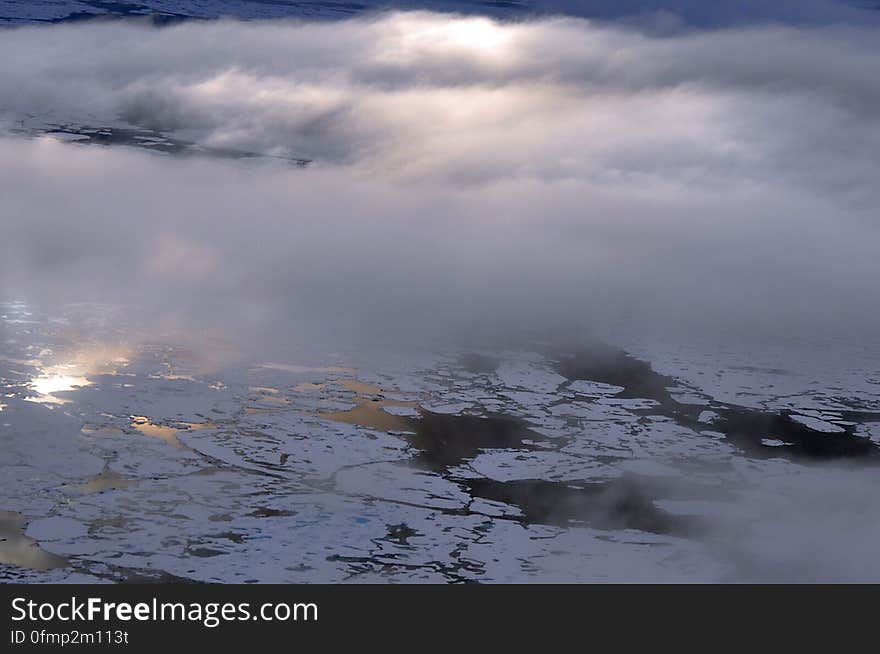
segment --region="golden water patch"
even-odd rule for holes
[[[147,416],[132,416],[130,426],[144,435],[163,440],[174,447],[182,449],[182,445],[177,437],[177,433],[182,430],[173,427],[154,424]]]
[[[387,392],[380,387],[357,380],[344,379],[335,382],[356,394],[357,405],[353,409],[313,414],[320,418],[364,427],[381,431],[409,431],[413,428],[411,420],[405,417],[394,415],[383,410],[383,408],[392,406],[403,407],[418,407],[418,402],[387,399],[371,399],[366,396],[384,396]]]
[[[344,380],[337,380],[337,383],[347,389],[359,395],[380,395],[385,392],[380,387],[356,380],[342,379]]]
[[[314,392],[325,389],[326,385],[322,383],[321,384],[309,382],[303,382],[294,387],[293,390],[297,392]]]
[[[42,549],[36,541],[24,535],[24,519],[19,513],[0,511],[0,563],[12,565],[43,571],[55,568],[65,567],[67,563],[64,558],[50,553]]]
[[[77,484],[65,484],[61,489],[80,494],[91,494],[111,490],[119,489],[127,487],[134,483],[134,481],[122,477],[117,473],[108,468],[84,482]]]
[[[418,404],[414,402],[404,402],[388,400],[368,401],[349,410],[315,414],[320,418],[364,427],[381,431],[409,431],[413,428],[411,421],[405,417],[393,415],[381,409],[386,406],[403,406],[414,407]]]

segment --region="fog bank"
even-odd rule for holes
[[[0,122],[8,133],[0,141],[0,195],[3,199],[0,295],[32,301],[105,300],[139,305],[172,324],[205,326],[234,334],[403,338],[434,331],[549,329],[568,324],[634,324],[711,333],[715,330],[860,338],[880,329],[877,208],[880,204],[880,58],[873,29],[753,27],[664,37],[572,19],[514,23],[411,12],[333,23],[189,23],[163,29],[117,23],[9,29],[0,41]],[[314,161],[304,169],[270,158],[226,160],[153,154],[132,148],[83,146],[28,134],[29,125],[70,123],[95,126],[132,125],[168,132],[206,146]]]

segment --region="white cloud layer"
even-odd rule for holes
[[[433,327],[459,329],[623,320],[709,331],[723,325],[746,332],[866,334],[880,333],[880,188],[880,60],[875,29],[759,27],[659,36],[571,19],[514,23],[411,12],[335,23],[189,23],[162,29],[117,23],[4,30],[0,45],[0,120],[7,130],[44,113],[46,122],[127,123],[163,130],[212,146],[315,159],[306,170],[269,160],[180,159],[123,148],[96,148],[11,135],[0,139],[1,294],[7,297],[123,300],[161,308],[166,315],[233,327],[298,326],[309,333],[329,330],[410,333]]]

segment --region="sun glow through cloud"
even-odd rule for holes
[[[488,19],[476,18],[454,23],[450,23],[436,27],[417,37],[423,36],[434,40],[440,43],[448,43],[449,45],[486,52],[495,51],[511,41],[511,32]]]
[[[426,57],[467,55],[482,59],[497,58],[508,55],[518,30],[514,26],[502,24],[488,18],[478,17],[439,21],[433,16],[415,13],[399,15],[391,18],[388,22],[390,28],[384,35],[376,53],[378,61],[395,62],[406,64]]]

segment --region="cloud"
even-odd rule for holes
[[[266,158],[232,161],[164,156],[126,148],[97,148],[11,134],[0,139],[2,295],[40,299],[109,299],[136,303],[228,331],[269,329],[278,334],[357,333],[399,338],[434,330],[547,328],[566,323],[629,322],[710,331],[722,325],[748,333],[877,334],[880,320],[877,208],[880,204],[880,60],[873,28],[757,27],[664,35],[571,19],[510,23],[426,13],[398,13],[342,22],[188,23],[162,29],[119,23],[7,29],[0,41],[0,122],[11,130],[40,124],[139,125],[211,146],[315,160],[305,170]]]
[[[880,579],[880,567],[873,552],[880,536],[879,519],[871,490],[874,471],[830,465],[799,469],[795,474],[777,474],[769,464],[761,480],[761,489],[744,485],[736,490],[729,504],[716,504],[707,519],[706,541],[720,559],[732,563],[729,581],[757,583],[862,583]]]

